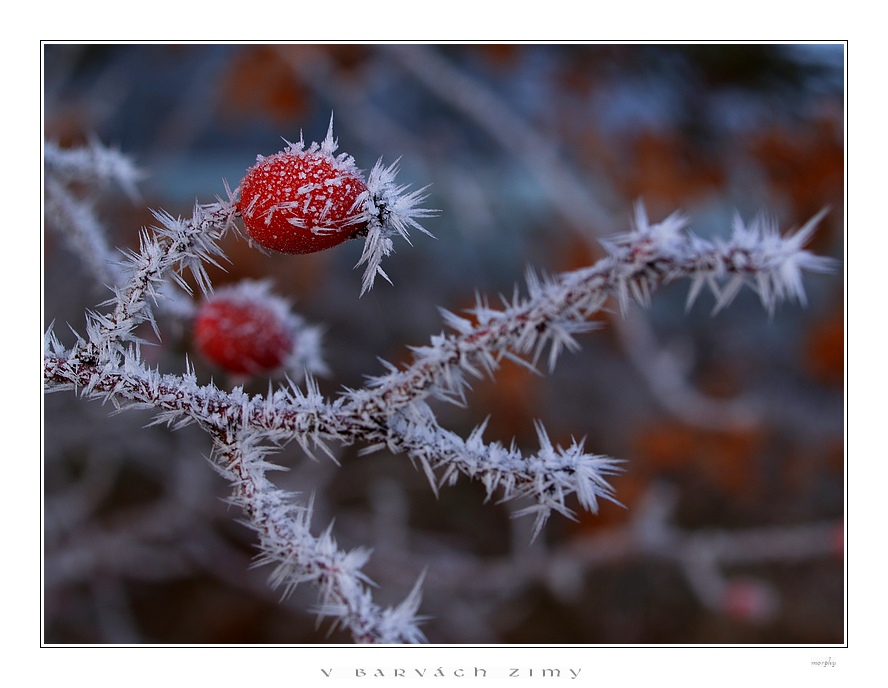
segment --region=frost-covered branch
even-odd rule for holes
[[[687,307],[691,306],[704,286],[708,286],[716,298],[715,311],[727,306],[745,284],[754,289],[770,314],[783,299],[806,300],[801,279],[802,271],[828,272],[832,263],[803,249],[825,211],[820,212],[796,233],[780,237],[774,224],[761,217],[748,226],[737,216],[730,239],[712,242],[684,233],[687,221],[676,213],[657,225],[649,222],[642,205],[637,206],[634,230],[607,241],[610,256],[590,267],[548,278],[528,274],[526,297],[515,296],[502,310],[492,309],[482,298],[471,312],[475,321],[444,311],[445,321],[456,333],[434,337],[430,345],[414,349],[414,361],[404,369],[372,380],[367,391],[353,393],[354,415],[390,413],[430,394],[447,399],[463,398],[467,374],[478,377],[483,371],[492,373],[504,357],[535,366],[547,347],[550,370],[563,350],[579,347],[573,335],[593,328],[588,319],[614,296],[624,313],[631,299],[647,306],[656,287],[684,278],[692,280]]]
[[[574,334],[590,329],[588,319],[613,295],[624,310],[632,297],[646,305],[656,287],[683,277],[692,280],[689,305],[705,284],[716,294],[716,309],[726,306],[744,283],[752,287],[770,312],[785,298],[805,299],[800,276],[803,270],[826,270],[828,263],[803,249],[821,214],[789,237],[780,237],[773,226],[760,219],[748,227],[738,218],[730,241],[710,242],[682,233],[686,222],[676,215],[652,226],[639,206],[634,230],[609,242],[610,256],[591,267],[545,280],[529,276],[527,297],[514,299],[498,312],[482,302],[472,311],[477,323],[446,312],[444,317],[457,333],[434,337],[430,345],[416,350],[413,364],[372,380],[366,389],[350,391],[333,402],[325,400],[315,391],[282,390],[268,396],[248,399],[178,378],[143,371],[131,352],[123,374],[85,365],[53,339],[46,378],[50,384],[64,381],[88,391],[162,409],[164,419],[218,427],[219,419],[234,413],[278,442],[296,438],[303,446],[360,442],[371,448],[383,446],[417,460],[429,476],[442,469],[442,482],[454,480],[459,473],[482,480],[490,494],[501,488],[505,498],[532,497],[536,504],[527,510],[537,513],[537,531],[552,510],[568,515],[567,498],[576,494],[583,508],[596,511],[598,498],[613,498],[605,477],[616,472],[614,460],[585,452],[577,441],[567,449],[554,449],[540,426],[540,454],[527,457],[516,449],[481,442],[482,427],[465,440],[439,427],[423,400],[431,395],[451,400],[464,398],[467,374],[493,373],[504,356],[534,365],[547,348],[550,368],[563,350],[578,347]],[[132,285],[118,296],[114,317],[95,316],[107,338],[121,338],[144,304],[139,295],[150,292],[151,276],[181,262],[179,240],[171,240],[162,256],[154,243],[145,242]],[[167,220],[166,224],[184,233],[202,223]]]
[[[105,284],[115,284],[124,278],[117,262],[118,256],[112,253],[105,239],[104,231],[95,214],[90,202],[76,197],[66,186],[56,179],[49,177],[45,181],[46,200],[45,205],[45,216],[53,225],[67,228],[64,236],[67,244],[80,258],[98,282]]]
[[[113,182],[120,186],[131,200],[138,198],[137,183],[145,176],[133,163],[129,157],[92,139],[87,147],[63,148],[50,141],[44,143],[44,162],[46,175],[63,184],[80,183],[92,188],[103,186]]]
[[[828,262],[803,249],[823,213],[817,215],[798,231],[781,237],[774,225],[761,217],[748,225],[738,218],[728,239],[708,242],[685,232],[687,221],[677,214],[653,225],[639,204],[632,230],[605,243],[609,255],[590,267],[548,278],[528,273],[525,296],[517,293],[497,310],[481,297],[466,318],[443,310],[445,324],[452,330],[413,350],[413,362],[370,380],[363,389],[346,390],[333,400],[322,395],[311,374],[319,355],[300,359],[309,371],[303,388],[291,380],[264,395],[249,395],[239,386],[227,392],[213,384],[200,384],[191,365],[181,374],[162,373],[143,362],[137,328],[148,322],[159,336],[154,310],[169,279],[190,294],[187,272],[206,296],[212,291],[206,267],[224,258],[218,242],[246,211],[238,206],[237,190],[226,197],[205,205],[196,204],[189,219],[155,211],[158,225],[141,232],[139,249],[128,253],[112,288],[113,297],[87,316],[86,335],[68,348],[50,327],[44,339],[44,383],[47,390],[72,389],[120,407],[148,408],[156,412],[155,421],[176,428],[195,423],[213,439],[212,463],[233,487],[232,501],[243,510],[248,526],[257,532],[262,553],[258,562],[275,564],[272,585],[288,592],[299,583],[310,582],[321,591],[320,615],[333,617],[360,642],[418,642],[424,639],[417,626],[419,584],[397,608],[384,611],[372,602],[361,568],[368,556],[364,551],[340,552],[329,529],[320,536],[310,534],[312,503],[297,506],[293,495],[277,489],[265,475],[277,467],[267,460],[270,452],[293,441],[309,454],[319,450],[333,456],[332,445],[361,445],[364,454],[384,447],[419,464],[435,489],[464,475],[485,485],[487,498],[524,499],[531,503],[517,512],[536,516],[532,534],[537,535],[553,511],[571,517],[574,499],[584,511],[596,512],[600,499],[616,500],[608,478],[618,472],[619,461],[585,451],[583,441],[573,440],[568,447],[555,446],[540,423],[536,427],[539,447],[536,453],[482,439],[485,423],[464,438],[440,426],[428,400],[465,401],[469,378],[493,375],[505,357],[534,369],[544,356],[551,370],[564,350],[577,349],[576,335],[594,329],[590,318],[614,298],[624,313],[631,298],[646,306],[658,287],[682,278],[690,280],[689,308],[705,286],[716,296],[716,311],[728,305],[744,284],[755,290],[769,314],[787,298],[804,302],[802,272],[828,270]],[[363,193],[342,158],[334,171],[327,157],[306,160],[301,148],[286,151],[299,173],[339,174],[323,186],[331,204],[347,185],[363,205],[358,218],[368,222],[364,290],[391,248],[385,241],[393,232],[403,236],[428,212],[417,207],[423,190],[408,194],[394,183],[394,167],[376,167]],[[249,284],[226,292],[229,310],[218,317],[243,330],[268,335],[269,324],[290,324],[285,303],[272,299],[265,284]],[[300,240],[315,241],[323,232],[312,234],[309,220],[332,224],[329,208],[314,209],[321,186],[306,183]],[[268,229],[255,203],[250,204],[258,229]],[[271,320],[244,321],[263,307]],[[290,343],[291,330],[282,328],[276,341]],[[326,145],[333,149],[332,127]],[[279,203],[268,214],[281,213]]]
[[[111,314],[91,313],[87,328],[89,342],[88,357],[111,353],[127,354],[121,345],[125,342],[140,343],[133,333],[136,327],[147,320],[157,330],[152,307],[164,298],[163,285],[168,274],[178,286],[190,293],[191,289],[183,274],[187,268],[203,292],[207,292],[212,288],[206,272],[206,264],[218,264],[217,259],[224,255],[217,242],[231,226],[235,211],[231,203],[221,201],[206,205],[195,205],[193,216],[188,219],[176,218],[164,212],[154,212],[160,225],[153,228],[154,235],[143,229],[140,238],[140,251],[130,251],[124,271],[130,278],[124,285],[113,287],[114,297],[102,305],[114,306]]]
[[[382,610],[374,605],[364,585],[370,581],[359,571],[369,554],[360,550],[346,554],[338,550],[329,530],[316,539],[310,532],[311,504],[301,508],[292,504],[293,496],[274,487],[265,477],[265,471],[279,468],[264,460],[269,451],[268,438],[282,435],[280,428],[272,434],[266,429],[274,424],[268,412],[238,388],[228,394],[212,385],[198,386],[193,375],[162,375],[145,367],[131,355],[118,372],[79,362],[76,351],[63,352],[53,335],[48,336],[50,352],[44,359],[45,378],[54,390],[72,386],[89,395],[111,401],[115,406],[152,408],[159,411],[156,422],[166,422],[178,427],[195,421],[215,439],[213,458],[218,471],[233,484],[232,502],[243,508],[249,526],[258,532],[262,554],[257,563],[276,563],[271,579],[273,587],[283,587],[286,594],[299,583],[310,582],[319,587],[323,599],[318,614],[333,617],[349,629],[357,642],[401,643],[423,641],[415,616],[419,600],[419,586],[395,609]],[[319,399],[316,391],[304,397],[297,389],[276,393],[271,401],[281,407],[285,397],[294,408],[302,401],[303,409],[284,414],[291,423],[304,429],[303,435],[317,437],[316,432],[307,429],[315,425],[315,414],[308,408]]]
[[[275,566],[269,582],[273,588],[282,588],[286,596],[297,584],[310,583],[320,589],[321,602],[317,610],[320,616],[328,616],[349,630],[357,643],[418,643],[426,640],[418,627],[417,611],[420,600],[420,580],[409,596],[397,607],[384,610],[375,605],[365,586],[372,584],[360,570],[369,557],[369,552],[360,549],[347,552],[340,551],[332,536],[332,525],[317,538],[310,533],[312,502],[300,507],[293,504],[294,495],[278,489],[265,478],[265,471],[279,468],[262,460],[268,451],[261,433],[241,431],[232,436],[217,440],[213,456],[215,468],[233,485],[232,502],[241,508],[247,519],[247,525],[257,533],[261,552],[256,565],[271,564]]]
[[[188,220],[175,219],[165,213],[154,213],[161,225],[154,238],[147,232],[141,233],[142,251],[123,257],[109,246],[104,228],[95,213],[92,200],[74,192],[72,186],[77,185],[90,190],[115,181],[132,200],[138,197],[136,183],[144,176],[125,155],[92,141],[88,148],[63,149],[48,141],[44,146],[45,176],[45,216],[87,267],[98,282],[115,288],[119,309],[114,316],[122,318],[123,327],[135,327],[151,310],[143,310],[143,317],[131,321],[122,300],[129,297],[132,307],[141,299],[141,289],[148,288],[154,306],[180,317],[190,317],[193,313],[191,303],[159,277],[178,262],[192,268],[200,288],[210,288],[203,262],[213,263],[222,253],[215,244],[230,227],[235,213],[230,191],[227,200],[202,206],[196,204],[192,218]],[[125,334],[106,321],[103,337],[113,340]],[[146,243],[155,245],[154,256],[165,255],[170,265],[161,265],[145,251]],[[191,289],[181,278],[173,275],[180,287],[189,295]],[[128,281],[132,296],[127,297],[119,290]],[[165,251],[164,243],[169,243],[173,250]],[[215,226],[216,232],[206,231]]]
[[[104,229],[95,213],[94,200],[72,190],[75,185],[91,191],[115,182],[133,199],[137,197],[136,183],[142,175],[126,156],[92,141],[89,147],[63,149],[50,141],[44,144],[44,162],[45,220],[60,232],[68,245],[101,284],[117,284],[124,279],[119,261],[119,256],[108,244]]]

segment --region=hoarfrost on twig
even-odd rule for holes
[[[311,534],[312,503],[275,487],[265,474],[278,467],[268,457],[292,440],[308,453],[318,450],[334,458],[331,446],[361,444],[367,452],[383,448],[406,455],[426,473],[434,491],[463,475],[483,483],[489,498],[530,500],[518,513],[534,515],[533,537],[537,536],[552,512],[573,516],[572,498],[585,510],[596,512],[600,499],[616,500],[608,478],[621,470],[618,460],[585,451],[583,441],[574,440],[567,448],[554,445],[541,423],[536,426],[539,448],[534,454],[483,439],[484,423],[465,438],[439,425],[428,399],[464,400],[469,378],[495,374],[504,357],[535,369],[544,357],[550,370],[564,351],[578,348],[577,335],[593,328],[589,318],[614,297],[624,313],[631,299],[647,306],[656,288],[679,279],[690,279],[689,307],[706,286],[715,294],[717,311],[727,306],[744,285],[754,290],[770,314],[784,299],[805,300],[801,273],[827,271],[832,265],[803,248],[826,211],[817,214],[798,231],[781,237],[773,223],[761,217],[748,224],[736,218],[730,238],[710,242],[686,233],[687,220],[677,213],[653,225],[639,204],[631,230],[604,243],[609,255],[590,267],[549,277],[528,272],[525,294],[506,299],[499,310],[480,297],[467,318],[443,310],[444,323],[452,330],[432,337],[428,345],[414,348],[412,361],[400,368],[387,364],[388,372],[332,400],[323,396],[310,374],[301,388],[291,381],[263,395],[249,395],[240,386],[226,392],[213,384],[199,384],[193,370],[176,375],[150,368],[142,359],[136,326],[147,321],[156,328],[154,311],[167,278],[189,292],[186,271],[205,294],[213,290],[205,266],[225,259],[218,242],[234,224],[237,213],[230,190],[227,198],[208,205],[195,204],[190,219],[155,211],[157,226],[142,231],[139,249],[128,253],[108,301],[87,314],[86,335],[67,348],[50,326],[44,338],[44,384],[47,391],[69,388],[113,404],[154,409],[156,422],[178,427],[194,422],[213,438],[212,465],[232,486],[231,501],[240,507],[260,542],[259,564],[274,564],[271,582],[286,594],[299,583],[312,583],[320,592],[319,615],[333,617],[360,642],[422,642],[418,621],[420,581],[400,605],[386,611],[373,604],[362,568],[369,555],[364,550],[340,551],[329,528],[318,537]],[[390,252],[390,233],[404,236],[427,211],[417,208],[425,190],[409,193],[394,184],[395,165],[374,168],[369,188],[379,225],[370,229],[361,263],[367,263],[363,292],[381,271],[379,260]]]

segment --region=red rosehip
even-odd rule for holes
[[[260,159],[247,173],[242,182],[238,206],[248,235],[261,247],[287,254],[305,254],[327,249],[339,244],[367,226],[367,219],[361,206],[367,195],[367,187],[351,158],[343,155],[334,157],[331,152],[336,147],[329,135],[330,142],[304,150],[301,143],[268,157]]]
[[[294,350],[294,335],[284,318],[273,308],[236,291],[236,289],[222,290],[199,308],[195,323],[195,341],[200,352],[208,359],[230,373],[255,375],[269,372],[282,366]]]
[[[765,623],[772,620],[778,612],[779,604],[777,594],[772,587],[759,581],[751,580],[738,580],[728,583],[724,591],[721,602],[722,610],[729,616],[740,621],[756,623]]]

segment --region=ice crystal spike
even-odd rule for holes
[[[362,254],[355,268],[366,264],[362,282],[362,295],[371,289],[377,275],[389,282],[391,281],[381,267],[382,259],[390,255],[394,249],[392,237],[397,236],[410,243],[409,232],[412,228],[432,237],[432,235],[418,220],[436,216],[439,211],[421,207],[427,196],[425,187],[409,192],[409,185],[396,184],[399,160],[385,167],[380,158],[369,174],[367,182],[368,193],[365,203],[365,212],[369,223]]]

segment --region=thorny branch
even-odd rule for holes
[[[88,312],[85,338],[66,348],[50,327],[44,344],[44,383],[47,390],[76,389],[83,395],[110,401],[117,407],[146,407],[157,411],[156,422],[178,427],[195,422],[213,438],[213,465],[232,485],[231,501],[242,508],[249,526],[257,532],[262,553],[258,563],[273,563],[272,585],[288,592],[299,583],[311,582],[321,591],[320,615],[335,617],[358,642],[421,642],[424,638],[418,629],[419,583],[398,608],[382,610],[372,602],[361,568],[369,555],[365,551],[340,552],[329,529],[317,538],[310,534],[311,502],[298,507],[296,497],[275,487],[264,475],[275,467],[266,457],[280,446],[295,440],[307,453],[319,449],[333,456],[328,445],[362,444],[366,453],[384,447],[419,464],[435,489],[464,475],[482,481],[490,498],[499,491],[503,499],[528,498],[534,503],[519,512],[535,514],[534,537],[539,533],[552,511],[571,517],[571,497],[585,510],[597,512],[598,499],[616,499],[607,478],[620,470],[615,459],[586,452],[578,440],[566,448],[553,446],[542,425],[537,426],[540,450],[526,455],[516,447],[482,441],[484,424],[464,438],[440,426],[426,400],[431,397],[458,402],[465,399],[468,377],[494,373],[504,357],[534,368],[546,352],[550,369],[564,350],[579,347],[574,335],[593,329],[588,319],[614,297],[624,313],[631,299],[646,305],[659,286],[683,278],[691,279],[689,307],[705,286],[716,295],[716,310],[727,306],[744,284],[756,291],[769,313],[786,298],[804,302],[803,271],[828,271],[830,262],[803,249],[824,213],[819,213],[797,232],[783,236],[763,217],[748,226],[737,217],[729,240],[710,242],[686,233],[686,220],[677,214],[653,225],[639,205],[632,230],[605,243],[609,255],[590,267],[549,278],[528,274],[526,296],[517,293],[496,310],[480,297],[468,318],[444,311],[444,321],[453,331],[432,337],[428,345],[414,349],[412,363],[372,379],[364,389],[346,390],[336,399],[326,399],[309,376],[303,389],[291,382],[264,396],[199,384],[192,370],[176,376],[151,369],[142,360],[135,328],[147,320],[157,331],[153,309],[162,301],[167,277],[187,290],[183,274],[188,269],[204,292],[211,288],[204,266],[224,257],[217,241],[233,226],[236,214],[231,191],[228,199],[194,207],[192,218],[179,219],[162,212],[154,213],[159,225],[142,233],[140,249],[130,253],[121,271],[128,276],[105,305],[111,312]]]

